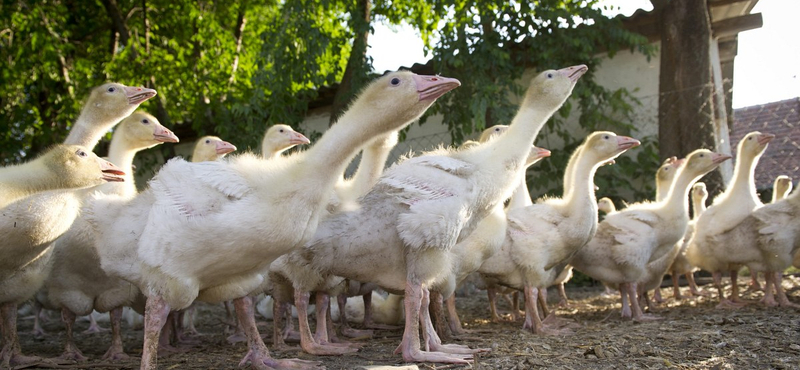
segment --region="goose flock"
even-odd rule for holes
[[[239,365],[262,369],[322,369],[325,361],[272,358],[255,322],[257,298],[269,294],[269,303],[258,304],[258,312],[270,310],[277,349],[291,336],[299,339],[302,350],[317,357],[357,352],[362,346],[338,337],[332,321],[340,321],[341,336],[358,337],[402,323],[405,329],[396,352],[407,362],[469,364],[486,349],[445,343],[450,335],[464,334],[456,309],[454,290],[471,276],[479,276],[488,291],[492,318],[499,321],[495,305],[496,296],[513,294],[513,316],[518,315],[518,294],[524,297],[524,329],[539,334],[567,334],[576,327],[547,308],[546,288],[559,285],[562,304],[568,304],[563,286],[575,269],[620,292],[623,319],[658,320],[642,310],[667,273],[673,276],[675,298],[681,299],[677,276],[686,276],[692,295],[700,295],[692,275],[698,268],[713,273],[722,308],[742,307],[736,286],[737,270],[746,265],[751,271],[754,289],[764,289],[764,306],[792,306],[781,286],[782,270],[800,263],[800,197],[787,176],[776,178],[773,202],[764,206],[756,196],[754,170],[773,135],[753,131],[739,142],[734,177],[727,189],[706,209],[707,190],[698,179],[732,157],[700,148],[682,158],[668,158],[656,172],[657,199],[616,209],[608,197],[596,200],[594,178],[597,169],[640,144],[638,140],[607,131],[592,132],[572,154],[565,169],[562,196],[531,199],[526,182],[529,166],[548,157],[551,151],[532,145],[544,124],[563,105],[588,67],[581,65],[538,73],[531,81],[510,125],[489,127],[476,140],[404,158],[384,169],[399,132],[420,117],[438,98],[461,85],[457,79],[401,71],[386,74],[368,84],[334,126],[307,149],[284,154],[289,148],[312,143],[288,125],[275,124],[265,132],[260,153],[232,154],[237,146],[211,135],[198,139],[190,161],[178,157],[167,162],[140,193],[133,182],[133,158],[139,150],[180,140],[152,116],[136,108],[157,94],[154,90],[108,83],[93,89],[66,140],[26,163],[0,168],[0,306],[2,334],[1,369],[43,361],[22,353],[16,326],[18,305],[31,300],[38,309],[59,310],[66,329],[62,360],[86,361],[71,335],[76,318],[94,312],[109,312],[112,339],[104,360],[126,360],[120,324],[125,306],[144,315],[141,369],[156,369],[159,351],[170,351],[170,336],[180,340],[193,329],[192,311],[195,301],[233,304],[238,333],[229,340],[247,340],[247,352]],[[114,127],[107,161],[91,152],[103,135]],[[731,274],[734,294],[725,298],[720,278],[723,273]],[[361,158],[355,175],[345,179],[344,170],[360,151]],[[317,326],[312,334],[307,312],[313,302]],[[365,329],[352,329],[347,320],[356,317]],[[363,297],[363,303],[351,306],[350,297]],[[294,329],[292,305],[297,309],[298,328]],[[688,217],[690,193],[694,218]],[[763,273],[764,288],[754,277]]]

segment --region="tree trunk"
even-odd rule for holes
[[[341,83],[335,94],[329,121],[329,125],[333,125],[339,118],[354,96],[364,84],[368,72],[366,60],[366,54],[368,43],[369,29],[371,17],[371,5],[370,0],[357,0],[356,7],[352,13],[351,27],[355,35],[352,49]]]
[[[660,15],[661,39],[661,50],[659,88],[659,148],[661,160],[674,156],[682,157],[698,148],[706,148],[715,151],[719,151],[715,134],[714,86],[713,82],[710,49],[712,38],[711,24],[706,0],[662,0],[653,2]],[[722,175],[716,170],[703,178],[712,197],[724,190]]]

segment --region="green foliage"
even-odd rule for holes
[[[352,53],[360,53],[353,40],[371,25],[360,20],[358,0],[215,1],[205,0],[104,0],[88,1],[60,0],[42,1],[22,0],[3,2],[0,9],[0,118],[0,163],[16,162],[62,140],[77,116],[83,99],[91,88],[108,80],[157,88],[158,96],[142,105],[182,137],[216,134],[242,148],[256,148],[267,125],[281,122],[300,126],[311,102],[319,97],[320,88],[341,82]],[[580,80],[570,101],[546,126],[541,135],[557,139],[550,148],[565,147],[535,169],[540,176],[531,176],[534,193],[559,194],[565,161],[587,132],[605,128],[624,135],[633,129],[631,112],[637,101],[626,91],[609,91],[595,83],[592,73],[601,62],[596,54],[604,50],[612,55],[619,50],[635,50],[650,55],[644,38],[621,29],[620,20],[602,17],[594,0],[546,0],[519,2],[488,0],[452,1],[395,0],[373,2],[371,22],[412,25],[421,35],[437,72],[462,79],[463,86],[441,98],[428,114],[441,113],[456,142],[489,125],[510,122],[518,107],[514,96],[524,93],[523,72],[527,69],[558,68],[581,63],[589,65],[591,71]],[[648,175],[641,172],[657,165],[653,139],[648,137],[633,157],[621,158],[615,166],[601,170],[596,181],[602,189],[634,188],[638,197],[652,189],[640,189],[629,179]],[[370,59],[357,57],[351,86],[355,92],[369,77]],[[580,113],[579,128],[567,125],[568,116]],[[157,149],[170,157],[172,148],[165,145]]]

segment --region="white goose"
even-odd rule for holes
[[[684,234],[688,221],[688,194],[690,186],[699,178],[716,167],[729,156],[700,149],[691,153],[675,179],[666,198],[662,202],[633,204],[624,210],[609,214],[599,225],[595,237],[572,259],[571,264],[577,269],[593,278],[619,287],[622,299],[622,314],[623,318],[632,317],[636,320],[651,319],[643,314],[636,298],[636,283],[641,280],[648,263],[659,258],[669,251]]]
[[[438,97],[459,85],[457,80],[436,76],[422,76],[407,72],[394,72],[371,82],[340,120],[309,150],[290,156],[267,161],[252,155],[237,156],[224,162],[189,163],[182,160],[173,160],[166,164],[150,183],[150,188],[128,204],[105,196],[93,200],[95,230],[111,250],[134,249],[135,259],[116,263],[114,272],[136,283],[148,297],[147,301],[142,369],[156,369],[156,350],[159,333],[169,311],[187,307],[196,299],[209,302],[219,302],[232,299],[247,336],[249,350],[242,363],[250,362],[256,367],[283,367],[316,368],[318,363],[298,360],[276,360],[271,357],[255,326],[252,303],[245,296],[261,285],[265,268],[276,258],[301,245],[313,235],[333,187],[359,144],[381,134],[401,128],[420,116]]]
[[[691,264],[712,273],[719,294],[720,308],[739,307],[740,303],[737,280],[738,270],[741,266],[736,260],[749,260],[743,254],[748,248],[741,249],[729,249],[739,243],[730,243],[731,239],[729,232],[734,229],[755,209],[763,205],[756,194],[755,181],[755,168],[759,159],[775,135],[749,132],[739,143],[733,179],[724,192],[716,197],[713,203],[697,220],[694,234],[687,249],[686,256]],[[732,284],[731,300],[727,299],[722,288],[721,277],[723,271],[730,271]]]
[[[329,330],[329,298],[331,294],[346,300],[346,292],[351,289],[356,293],[360,293],[361,284],[356,281],[346,281],[341,277],[330,275],[311,290],[315,292],[317,322],[315,336],[311,335],[307,314],[307,308],[305,304],[297,306],[298,313],[301,348],[308,353],[319,355],[333,355],[357,351],[358,346],[332,344],[334,333]],[[379,136],[363,147],[363,154],[357,170],[352,178],[340,181],[335,185],[327,208],[328,212],[321,222],[323,226],[330,214],[356,208],[358,198],[364,195],[375,183],[383,172],[384,167],[391,150],[398,141],[398,133],[394,131],[386,135]],[[311,269],[306,265],[293,263],[302,259],[293,255],[304,252],[299,249],[276,259],[269,267],[269,287],[265,286],[264,290],[270,292],[273,296],[275,304],[274,308],[276,321],[273,340],[276,345],[284,346],[283,337],[289,333],[283,332],[282,319],[289,302],[295,299],[296,293],[289,275],[308,274],[315,275],[314,271],[303,272],[304,269]],[[300,295],[296,298],[307,301],[310,296]],[[365,289],[362,295],[371,294],[371,290]],[[371,334],[366,332],[361,333],[351,330],[351,334]],[[346,317],[341,316],[342,321],[347,324]],[[343,301],[339,308],[344,308]]]
[[[93,233],[85,217],[81,215],[76,218],[69,230],[56,241],[51,262],[52,270],[37,298],[47,309],[60,310],[62,319],[66,327],[66,346],[61,358],[82,361],[86,359],[73,341],[72,330],[76,316],[90,315],[93,310],[103,313],[109,311],[112,330],[112,342],[103,359],[120,360],[128,357],[123,351],[120,327],[123,306],[132,306],[141,293],[130,283],[121,279],[109,276],[103,271],[95,248]],[[165,142],[178,142],[178,138],[172,132],[161,125],[155,117],[143,112],[135,112],[120,123],[114,132],[109,149],[109,160],[116,164],[127,174],[123,183],[109,184],[95,188],[94,191],[128,197],[134,196],[137,192],[132,173],[133,158],[137,152]]]
[[[405,330],[402,343],[396,352],[401,352],[405,361],[467,363],[475,351],[459,346],[445,346],[441,344],[431,324],[428,310],[429,294],[427,287],[445,277],[452,260],[450,249],[473,232],[478,223],[499,203],[508,198],[521,177],[533,140],[544,123],[566,100],[578,78],[588,69],[583,65],[558,70],[545,71],[533,79],[518,113],[507,132],[485,144],[461,151],[439,150],[400,162],[387,170],[372,190],[359,201],[360,209],[333,214],[318,230],[314,239],[306,245],[300,264],[308,263],[319,273],[315,276],[301,274],[290,276],[296,288],[304,295],[330,274],[360,281],[371,281],[390,291],[405,291]],[[433,351],[420,350],[419,323],[424,322],[423,332],[427,344]],[[458,352],[454,356],[440,351]],[[296,299],[297,306],[304,303]]]
[[[565,171],[564,182],[565,195],[561,198],[544,198],[529,206],[508,211],[508,230],[506,241],[500,251],[485,262],[479,271],[488,279],[496,279],[502,285],[524,290],[526,318],[523,327],[536,333],[543,333],[549,330],[543,327],[538,310],[539,290],[548,288],[572,256],[582,248],[592,237],[597,226],[597,213],[593,179],[595,172],[600,166],[639,144],[638,140],[608,132],[601,131],[590,134],[571,157]]]
[[[693,273],[696,269],[688,260],[685,254],[694,231],[697,219],[706,210],[706,201],[708,197],[708,193],[704,183],[698,182],[692,187],[691,196],[694,211],[693,218],[688,225],[686,233],[683,239],[678,242],[679,251],[670,267],[670,271],[673,284],[673,295],[675,299],[679,300],[683,298],[680,292],[679,281],[680,276],[684,275],[689,285],[691,295],[696,296],[701,296],[707,294],[699,291]]]
[[[0,261],[0,309],[5,326],[4,348],[0,355],[0,363],[20,365],[38,361],[38,358],[22,355],[16,332],[16,305],[34,295],[41,287],[47,274],[47,268],[53,241],[66,232],[79,212],[81,199],[75,191],[48,191],[24,198],[6,206],[0,214],[0,235],[4,236],[0,243],[0,255],[4,256]],[[90,151],[108,130],[130,114],[143,102],[156,94],[155,90],[137,87],[129,87],[115,83],[108,83],[93,89],[64,143],[68,145],[81,145]]]
[[[99,185],[108,181],[121,181],[121,170],[109,162],[100,158],[89,150],[79,145],[69,145],[61,144],[55,146],[35,159],[23,164],[0,167],[0,209],[15,201],[43,191],[62,189],[74,189],[85,188]]]

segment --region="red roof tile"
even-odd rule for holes
[[[800,97],[786,100],[742,108],[734,110],[734,122],[731,134],[731,143],[735,146],[748,132],[757,131],[776,135],[765,152],[762,156],[756,169],[756,188],[761,189],[771,188],[775,178],[780,175],[791,176],[795,185],[800,179],[800,119]]]

